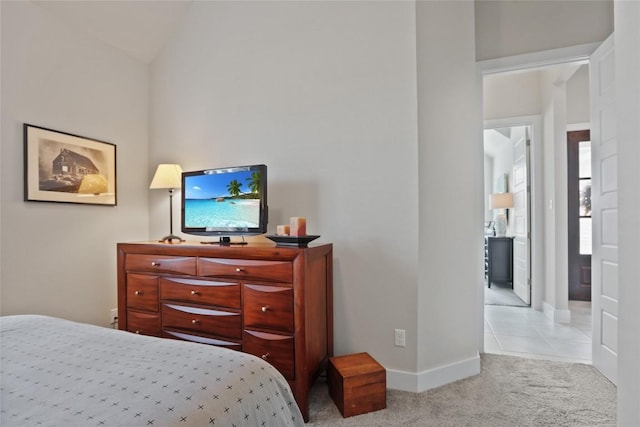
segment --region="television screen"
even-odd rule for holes
[[[202,170],[182,173],[182,232],[189,234],[219,236],[260,234],[266,232],[267,222],[267,167],[263,165],[253,165]]]

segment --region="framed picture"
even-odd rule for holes
[[[502,173],[504,174],[499,175],[496,181],[494,188],[494,193],[503,193],[508,191],[508,177],[509,177],[507,173]]]
[[[25,201],[55,202],[106,205],[115,206],[117,201],[116,184],[116,145],[93,139],[31,125],[24,123],[24,130],[25,177],[24,197]]]

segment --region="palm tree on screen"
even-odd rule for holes
[[[228,185],[227,184],[227,189],[230,195],[234,197],[239,195],[240,193],[240,188],[242,187],[242,183],[241,183],[234,179],[234,180],[230,181]]]
[[[260,189],[260,172],[252,172],[250,177],[246,178],[247,181],[250,181],[248,185],[251,192],[254,193],[259,193]]]

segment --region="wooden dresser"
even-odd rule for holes
[[[118,298],[119,328],[137,333],[222,346],[256,355],[273,364],[288,381],[306,422],[309,416],[308,399],[309,390],[333,353],[332,244],[325,244],[307,248],[277,247],[271,243],[252,243],[242,246],[224,246],[195,243],[118,243],[117,248],[118,270]]]

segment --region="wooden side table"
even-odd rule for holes
[[[386,408],[386,371],[380,364],[367,353],[359,353],[335,357],[330,357],[327,373],[329,389],[329,393],[343,416],[348,417]]]

